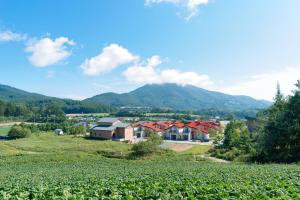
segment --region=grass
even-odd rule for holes
[[[120,152],[125,154],[129,152],[131,145],[126,144],[112,141],[106,141],[92,140],[86,139],[82,137],[68,136],[58,136],[51,132],[42,132],[37,134],[33,134],[31,137],[22,139],[5,141],[0,141],[0,155],[8,155],[29,154],[47,154],[68,153],[72,153],[76,152],[78,153],[93,154],[97,154],[113,152]]]
[[[11,127],[9,126],[3,126],[5,127],[0,127],[0,136],[6,136],[8,133]]]
[[[212,147],[211,145],[194,145],[194,146],[186,151],[182,152],[185,154],[189,154],[198,155],[206,154]]]

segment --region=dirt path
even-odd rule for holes
[[[19,124],[22,122],[7,122],[5,123],[0,123],[0,127],[13,126],[15,124]]]
[[[208,155],[196,155],[199,157],[208,159],[214,162],[221,163],[226,163],[227,164],[232,162],[225,160],[213,157],[212,157]]]
[[[26,122],[9,122],[1,123],[0,121],[0,127],[3,127],[12,126],[16,124],[18,125],[22,123],[29,124],[42,124],[40,123]]]

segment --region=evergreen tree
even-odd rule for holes
[[[277,87],[277,91],[276,95],[274,99],[274,104],[266,111],[262,121],[262,127],[258,138],[257,151],[258,152],[257,159],[264,162],[295,162],[300,160],[300,93],[300,81],[297,81],[296,85],[297,89],[295,90],[293,95],[287,99],[285,99],[280,90],[279,84]]]

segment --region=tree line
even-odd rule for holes
[[[0,100],[0,119],[15,118],[21,119],[26,121],[39,122],[61,122],[65,120],[65,114],[72,113],[89,113],[106,112],[110,112],[115,111],[115,108],[110,107],[99,104],[97,104],[90,102],[83,102],[71,100],[57,101],[50,100],[29,102],[6,102]]]
[[[65,123],[52,123],[34,124],[30,124],[20,123],[22,124],[12,126],[9,132],[8,131],[8,136],[12,138],[21,138],[30,137],[31,133],[35,133],[37,134],[41,132],[48,132],[53,131],[56,129],[62,129],[64,133],[64,134],[71,135],[85,135],[87,131],[86,127],[82,125],[76,125],[73,123],[63,122]]]
[[[300,161],[300,80],[295,84],[296,88],[291,96],[285,97],[281,92],[279,83],[277,87],[277,92],[274,100],[274,104],[267,109],[262,111],[257,114],[255,123],[250,131],[245,122],[237,120],[233,120],[226,128],[224,134],[224,138],[220,138],[215,141],[216,147],[211,152],[213,156],[229,160],[236,160],[246,161],[244,160],[259,162],[281,162],[285,163],[298,162]],[[219,141],[223,139],[223,143]]]

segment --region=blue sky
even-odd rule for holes
[[[280,82],[283,92],[287,95],[293,88],[293,83],[300,78],[300,0],[178,0],[111,0],[107,1],[91,0],[31,0],[27,1],[9,0],[0,0],[0,83],[9,85],[22,89],[52,96],[81,99],[105,92],[127,92],[148,83],[175,83],[183,85],[190,84],[207,89],[229,93],[247,95],[260,99],[271,100],[276,88],[276,81]]]

